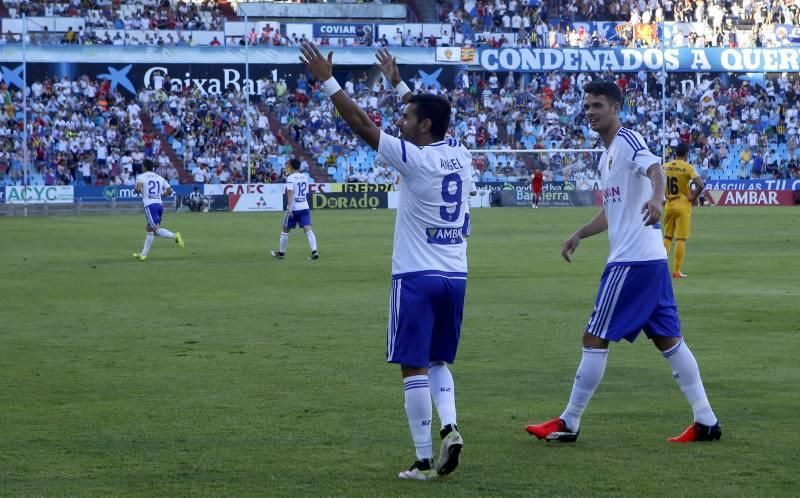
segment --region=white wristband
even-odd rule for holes
[[[330,97],[337,92],[341,90],[341,86],[338,83],[336,79],[332,76],[323,83],[323,90],[328,97]]]
[[[410,88],[408,86],[405,82],[401,80],[401,82],[395,86],[396,91],[399,97],[402,98],[407,94],[411,92]]]

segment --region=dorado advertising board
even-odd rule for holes
[[[330,193],[316,193],[309,196],[308,201],[311,209],[369,209],[388,208],[388,196],[387,192],[332,192]]]

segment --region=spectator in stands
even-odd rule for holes
[[[195,183],[203,184],[207,182],[211,179],[210,172],[208,168],[208,165],[204,160],[195,171],[193,177]]]
[[[759,147],[758,152],[754,157],[751,172],[751,177],[754,179],[759,179],[764,171],[764,150]]]

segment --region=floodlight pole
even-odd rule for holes
[[[667,75],[666,71],[665,48],[666,37],[665,22],[662,20],[661,24],[662,34],[660,42],[662,57],[662,129],[662,136],[666,138],[665,134],[667,129],[666,126],[666,97]],[[662,164],[666,163],[666,144],[662,142]]]
[[[23,133],[23,201],[24,201],[23,216],[28,216],[28,163],[29,159],[28,140],[28,109],[27,82],[27,58],[26,56],[28,31],[27,26],[28,20],[26,14],[23,14],[23,37],[22,41],[23,63],[23,86],[22,90],[23,96],[23,113],[24,117],[23,122],[24,124]]]
[[[245,28],[245,32],[244,36],[245,44],[245,80],[243,83],[243,87],[246,97],[246,110],[245,114],[246,138],[246,156],[247,178],[247,183],[251,184],[251,134],[250,119],[251,115],[249,93],[246,85],[249,78],[249,45],[250,45],[248,25],[248,17],[246,11],[244,16]]]

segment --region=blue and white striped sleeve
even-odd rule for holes
[[[379,157],[398,170],[402,176],[406,176],[416,169],[411,165],[419,164],[421,154],[418,147],[406,141],[381,131],[379,140],[378,153]]]
[[[647,146],[645,141],[640,133],[622,127],[617,135],[622,139],[622,144],[623,150],[628,149],[631,155],[625,154],[623,158],[625,162],[634,173],[641,176],[646,176],[648,168],[654,164],[660,164],[660,159],[651,152]]]

